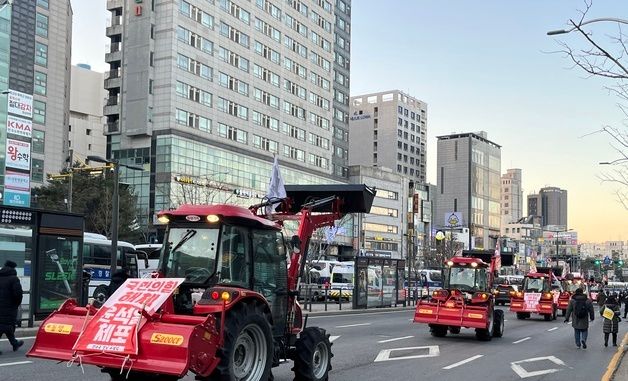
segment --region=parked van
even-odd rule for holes
[[[346,300],[350,300],[352,296],[354,285],[354,271],[355,273],[353,262],[349,264],[340,262],[340,264],[335,265],[332,270],[331,275],[330,290],[329,294],[332,299],[338,299],[341,297]]]

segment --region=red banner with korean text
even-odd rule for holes
[[[143,308],[149,315],[155,313],[164,303],[167,299],[184,280],[183,278],[158,278],[156,279],[129,279],[115,291],[87,324],[83,332],[75,344],[73,350],[77,351],[104,352],[126,355],[138,355],[137,333],[140,326],[146,320],[140,312]]]

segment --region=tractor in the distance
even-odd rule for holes
[[[369,213],[375,191],[363,185],[311,185],[305,186],[286,186],[287,198],[273,199],[248,209],[230,205],[188,205],[159,213],[159,220],[167,224],[161,256],[158,277],[186,279],[158,311],[150,316],[143,311],[137,334],[138,351],[136,355],[122,356],[106,351],[76,351],[75,345],[85,326],[97,311],[93,306],[81,307],[70,299],[43,322],[28,356],[97,365],[114,380],[176,380],[191,372],[200,380],[241,381],[261,381],[272,380],[271,368],[287,359],[294,360],[295,381],[328,381],[332,355],[329,336],[324,329],[308,326],[298,302],[298,285],[304,270],[310,239],[315,229],[332,225],[346,213]],[[288,241],[282,236],[282,225],[288,221],[299,222],[297,234]],[[266,207],[280,202],[277,212],[272,212]]]
[[[510,311],[515,312],[518,319],[523,319],[530,318],[532,313],[541,314],[546,321],[555,320],[557,316],[558,304],[559,296],[563,290],[558,277],[562,270],[561,268],[538,267],[536,271],[525,274],[522,289],[511,293]]]
[[[490,340],[494,337],[502,337],[504,330],[504,315],[502,310],[495,308],[494,296],[491,290],[496,271],[496,258],[493,251],[485,251],[473,250],[463,252],[463,256],[454,256],[445,263],[442,276],[444,282],[442,289],[435,290],[429,298],[420,301],[415,311],[414,322],[428,324],[432,335],[436,337],[445,337],[447,333],[458,334],[462,328],[474,328],[478,339],[484,341]],[[501,254],[501,263],[506,266],[512,265],[512,255]]]
[[[581,275],[577,274],[572,274],[568,274],[561,280],[562,290],[558,298],[558,307],[561,311],[561,315],[565,316],[570,300],[573,295],[578,288],[582,289],[584,294],[588,296],[589,294],[587,281]]]

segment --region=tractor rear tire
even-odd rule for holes
[[[522,312],[518,312],[516,313],[517,319],[522,320],[526,319],[528,317],[527,313]]]
[[[504,328],[505,327],[504,320],[504,314],[503,310],[494,310],[494,318],[492,334],[493,337],[499,338],[503,336]]]
[[[431,328],[431,335],[435,337],[445,337],[447,334],[448,327],[447,326],[437,325],[432,325]]]
[[[455,326],[450,326],[449,328],[449,332],[453,334],[459,334],[461,330],[461,327]]]
[[[566,309],[561,309],[561,316],[565,316],[566,314]]]
[[[493,311],[489,310],[486,316],[490,319],[487,323],[487,328],[481,329],[476,329],[476,338],[481,341],[488,341],[492,340],[492,334],[495,328],[495,315]]]
[[[244,304],[229,311],[226,317],[224,335],[224,346],[217,351],[221,361],[208,379],[214,381],[265,381],[270,379],[274,351],[271,326],[261,305],[252,304]]]
[[[332,368],[331,363],[331,359],[333,355],[331,351],[331,344],[329,340],[329,336],[324,329],[316,327],[307,327],[301,333],[299,338],[295,344],[295,354],[293,371],[295,375],[294,381],[327,381],[329,378],[329,372]]]

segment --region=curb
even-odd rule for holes
[[[628,333],[626,333],[615,354],[610,361],[606,371],[602,377],[601,381],[612,381],[616,372],[617,371],[626,352],[626,348],[628,345]]]

